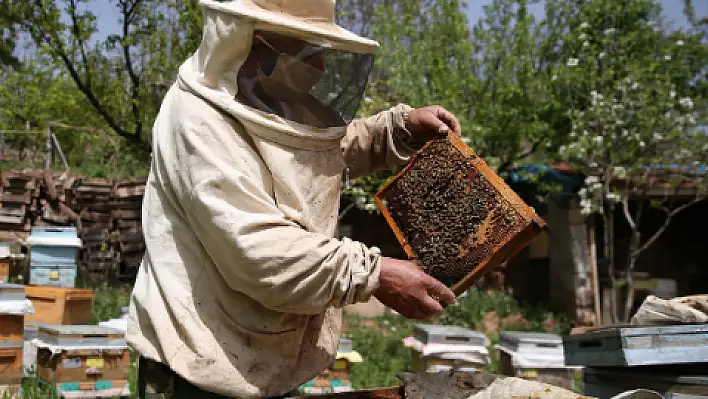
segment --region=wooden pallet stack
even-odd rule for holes
[[[76,226],[83,245],[78,258],[81,269],[90,273],[94,277],[109,277],[130,278],[134,277],[145,250],[141,221],[141,209],[146,179],[136,179],[121,181],[96,178],[87,178],[65,174],[54,174],[42,171],[0,171],[0,242],[25,242],[32,226]]]
[[[73,187],[76,177],[63,175],[53,175],[49,173],[44,173],[40,196],[38,203],[38,213],[34,225],[43,226],[67,226],[76,225],[79,216],[66,204],[72,204],[73,192]]]
[[[4,171],[0,175],[0,228],[5,234],[0,238],[4,241],[12,241],[13,239],[23,239],[27,237],[31,228],[33,218],[37,210],[37,199],[39,192],[39,186],[38,177],[41,177],[35,172],[26,172]]]
[[[112,275],[117,269],[117,264],[115,250],[110,236],[113,229],[113,223],[111,213],[111,205],[114,182],[108,179],[92,178],[87,179],[83,178],[75,182],[72,189],[73,198],[71,207],[78,213],[79,236],[82,240],[83,247],[79,255],[79,262],[83,268],[91,274]]]
[[[113,240],[118,251],[119,263],[119,276],[130,276],[135,275],[142,259],[145,247],[141,223],[142,199],[145,191],[146,179],[135,179],[116,183],[114,191],[114,197],[112,215],[114,222]]]

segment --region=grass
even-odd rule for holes
[[[355,389],[395,386],[399,384],[397,373],[409,370],[411,363],[411,351],[403,345],[402,340],[412,333],[414,323],[400,316],[389,314],[375,319],[362,319],[354,317],[347,317],[348,331],[345,335],[352,339],[354,347],[364,358],[364,363],[353,365],[351,379]],[[546,331],[550,320],[554,320],[552,332],[563,333],[570,331],[570,325],[566,319],[545,309],[522,307],[509,295],[501,293],[485,293],[470,291],[468,295],[459,299],[458,305],[448,308],[443,315],[425,323],[433,324],[456,325],[480,330],[486,315],[495,311],[500,319],[513,315],[521,315],[526,322],[522,325],[501,325],[499,330],[510,329],[515,330]],[[104,285],[94,288],[94,303],[90,319],[92,324],[120,316],[120,308],[128,305],[131,287],[127,285]],[[34,376],[23,379],[23,399],[33,399],[58,398],[55,389]],[[135,354],[131,359],[130,378],[131,398],[136,398],[135,389],[137,385],[137,361]],[[493,355],[491,364],[485,370],[497,373],[500,359]],[[488,334],[493,346],[498,341],[498,334]],[[9,396],[0,395],[0,399],[10,399]]]

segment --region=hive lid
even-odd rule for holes
[[[25,290],[25,286],[23,285],[14,284],[0,283],[0,301],[21,301],[26,299]]]
[[[120,331],[110,328],[92,325],[67,325],[45,324],[38,325],[38,331],[54,335],[123,335]]]
[[[435,343],[448,344],[456,344],[470,346],[486,346],[487,338],[485,334],[467,328],[456,326],[437,325],[415,324],[413,338],[424,344],[431,344]]]
[[[554,347],[562,345],[563,341],[560,335],[551,333],[532,332],[510,331],[503,331],[499,333],[500,341],[519,344],[520,343],[553,345]]]
[[[405,168],[376,193],[375,201],[408,257],[425,272],[450,287],[455,294],[459,296],[487,273],[526,246],[545,229],[545,223],[495,172],[456,135],[450,134],[445,138],[430,141],[413,156]]]
[[[77,237],[49,237],[39,236],[41,237],[30,236],[26,241],[28,246],[32,247],[35,246],[65,247],[81,248],[82,244],[82,240]]]
[[[86,325],[66,325],[42,324],[38,326],[38,335],[37,344],[43,346],[50,346],[60,348],[121,348],[126,346],[126,342],[123,333],[114,329],[100,326]]]

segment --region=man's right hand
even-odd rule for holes
[[[448,287],[432,277],[426,274],[411,262],[384,257],[381,264],[380,275],[380,284],[374,295],[382,304],[391,308],[409,319],[424,320],[442,313],[444,306],[456,303],[456,296]]]

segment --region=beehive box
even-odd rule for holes
[[[423,344],[437,344],[456,345],[479,346],[486,346],[488,339],[483,333],[466,328],[457,326],[417,324],[414,327],[413,337]]]
[[[0,311],[0,348],[9,347],[22,347],[24,331],[24,321],[23,302],[26,302],[24,286],[21,285],[0,283],[0,305],[2,305]]]
[[[609,327],[601,330],[580,334],[563,336],[565,362],[569,365],[603,367],[648,366],[662,365],[701,364],[708,363],[708,324],[696,324],[694,325],[657,326],[629,327]]]
[[[21,342],[17,344],[0,341],[0,386],[10,386],[19,384],[23,376],[23,345]]]
[[[493,268],[501,264],[531,242],[545,227],[544,221],[476,154],[455,135],[449,135],[445,138],[431,141],[415,154],[407,166],[382,188],[375,196],[375,201],[410,259],[427,273],[452,289],[455,294],[460,295]]]
[[[580,369],[572,367],[567,367],[565,364],[562,339],[560,335],[549,333],[504,331],[499,334],[500,343],[495,347],[499,350],[500,368],[501,374],[549,384],[571,390],[575,390],[576,376]]]
[[[39,323],[73,325],[88,324],[90,317],[93,299],[93,294],[91,290],[48,286],[38,286],[28,285],[25,290],[27,298],[31,300],[34,306],[35,314],[25,316],[25,325],[35,325]]]
[[[40,325],[37,342],[38,349],[37,356],[37,374],[44,382],[57,382],[57,387],[66,398],[66,393],[79,393],[83,391],[112,391],[124,389],[127,385],[130,363],[130,353],[125,341],[123,333],[113,329],[95,326],[74,326]]]

